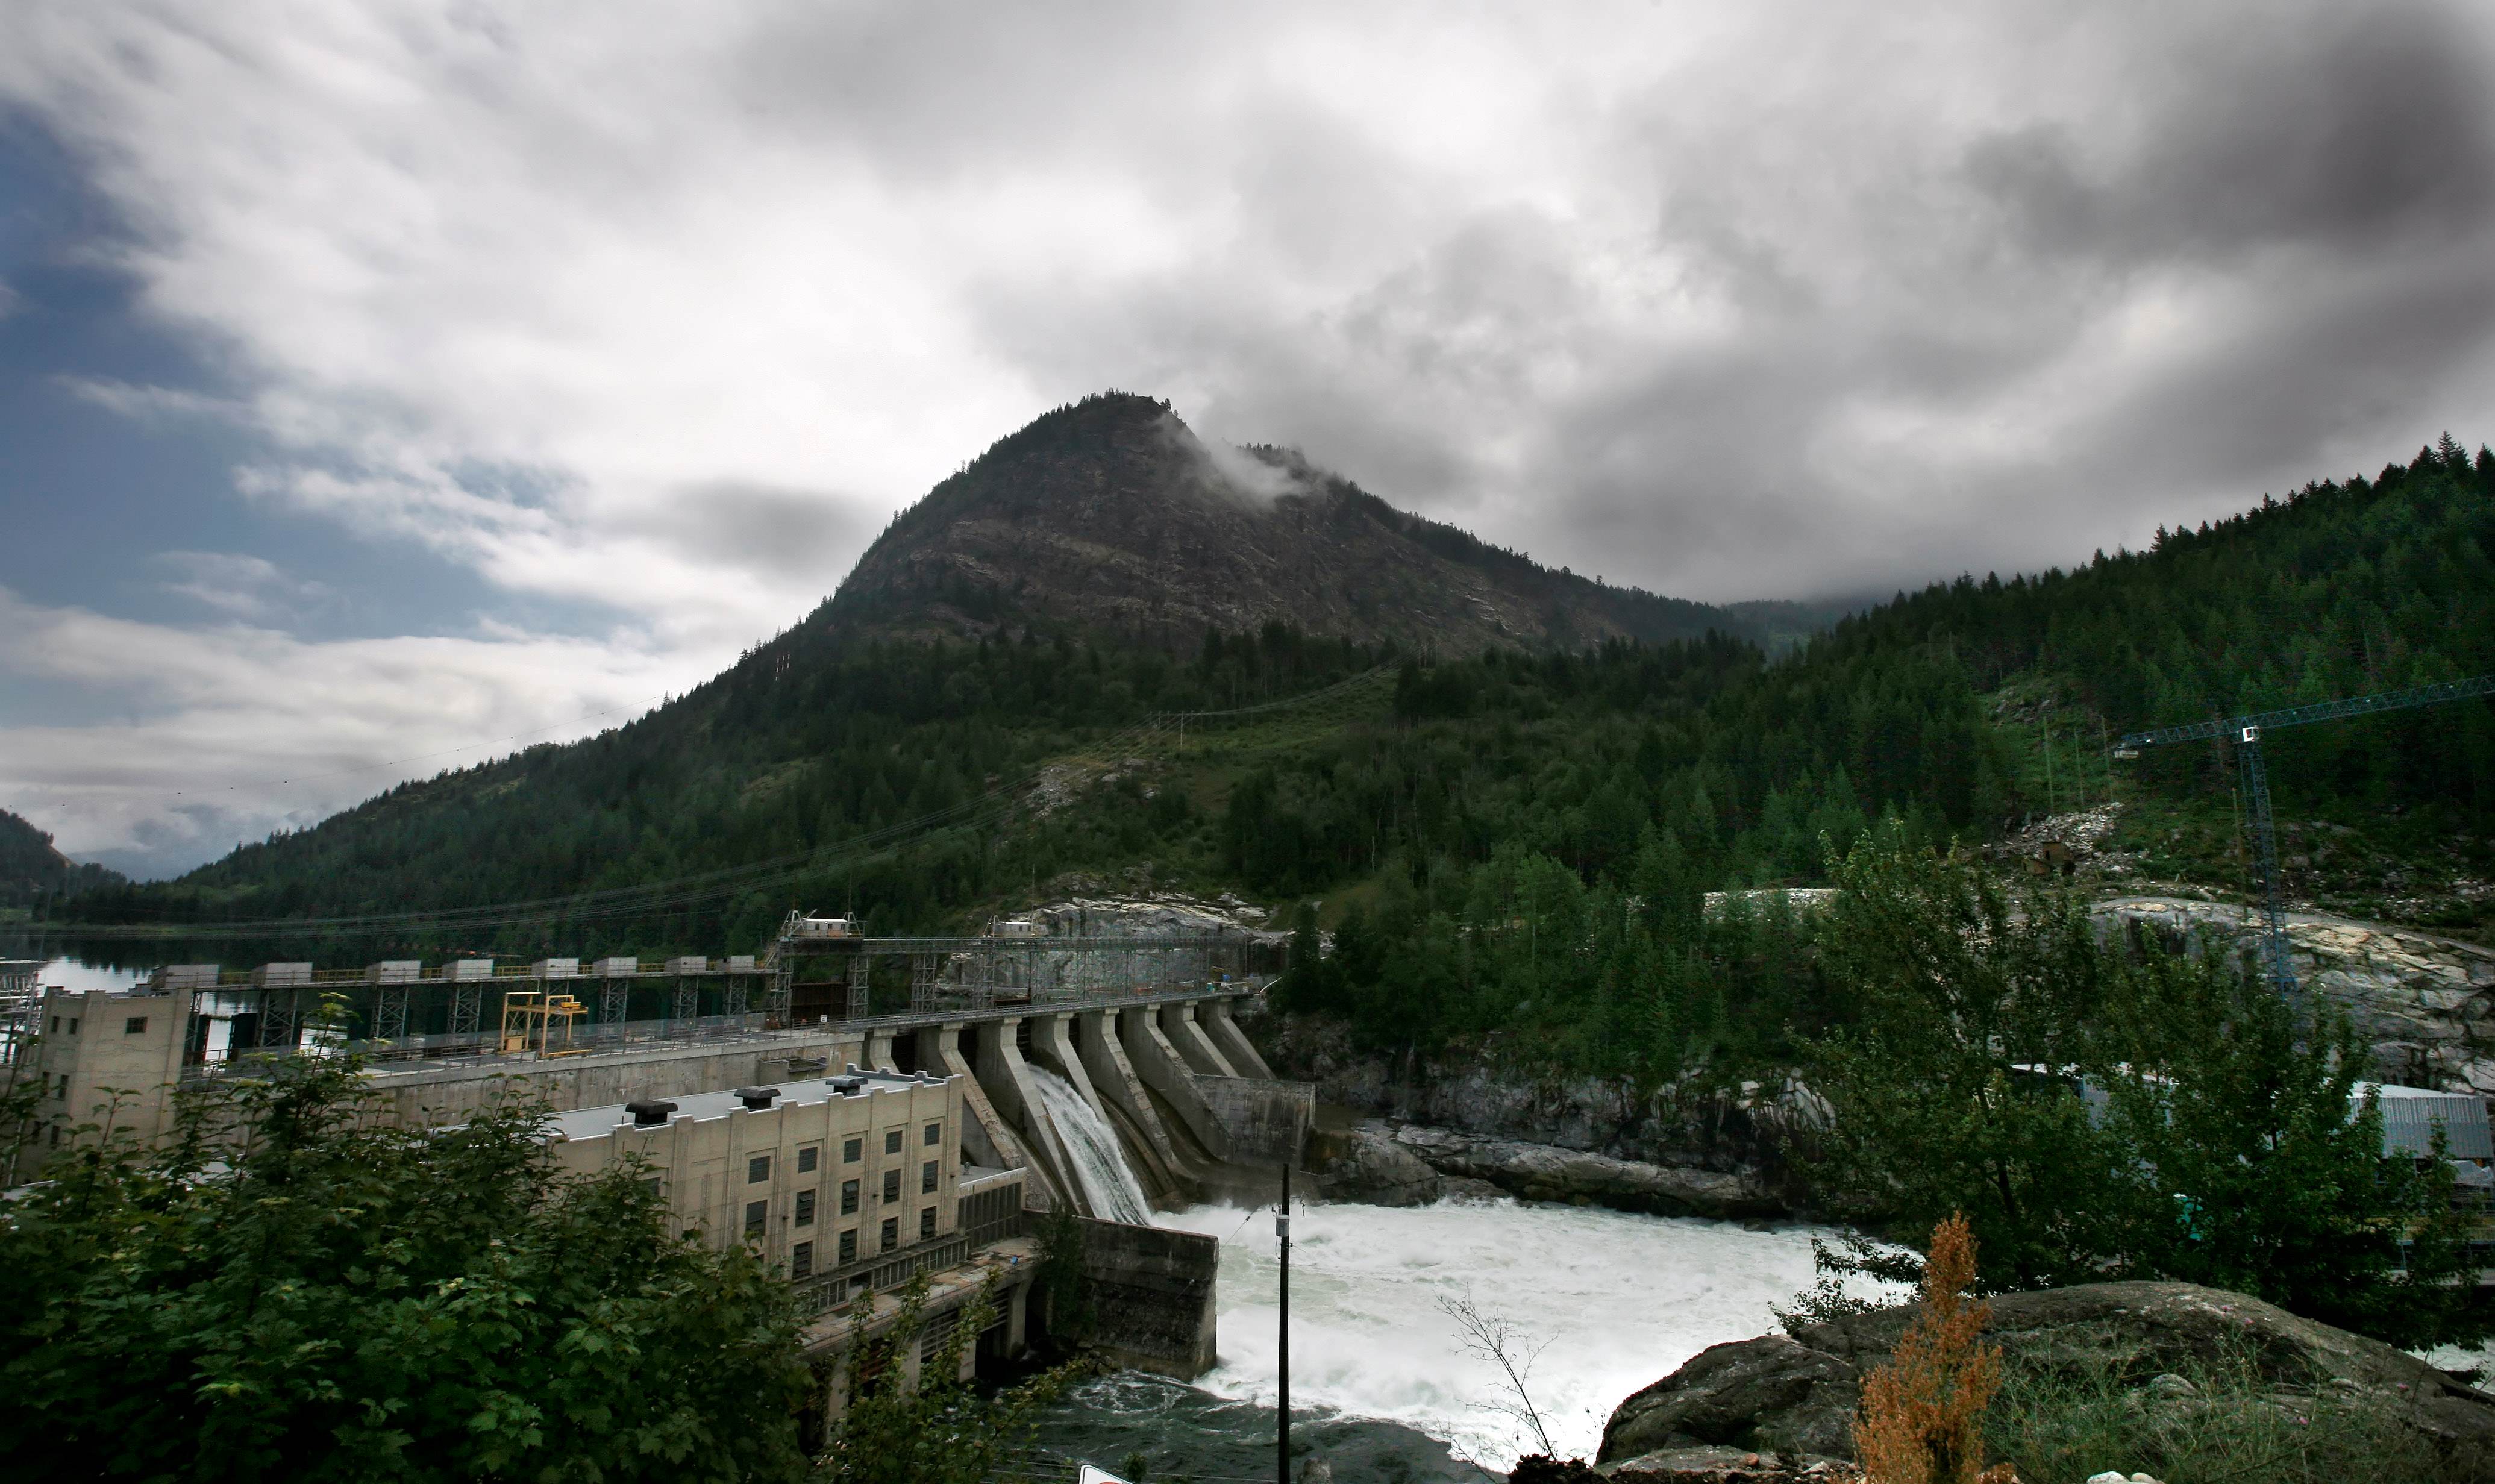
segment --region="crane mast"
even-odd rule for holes
[[[2264,975],[2279,994],[2293,996],[2298,986],[2289,952],[2272,809],[2261,741],[2265,730],[2394,711],[2440,705],[2495,694],[2495,674],[2467,679],[2127,734],[2114,741],[2112,757],[2134,757],[2141,748],[2232,736],[2235,746],[2238,770],[2255,843],[2255,857],[2264,921],[2261,952]]]

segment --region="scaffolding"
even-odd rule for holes
[[[510,1028],[486,1019],[488,998],[501,996],[505,1022],[519,1005],[540,1007],[527,1034],[526,1054],[575,1054],[663,1041],[762,1037],[794,1028],[854,1022],[899,1013],[926,1016],[1071,1003],[1251,981],[1280,968],[1281,935],[1240,932],[1135,937],[998,935],[869,938],[792,916],[791,927],[761,955],[503,962],[473,957],[435,965],[401,960],[333,971],[299,962],[233,972],[209,963],[158,970],[157,986],[191,994],[185,1074],[202,1075],[238,1057],[311,1049],[354,1051],[376,1063],[447,1062],[509,1054]]]

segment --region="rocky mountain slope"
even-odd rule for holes
[[[1051,413],[1006,438],[898,517],[857,564],[822,615],[845,632],[906,637],[979,637],[1040,623],[1192,651],[1210,629],[1235,633],[1283,620],[1311,634],[1452,654],[1499,645],[1543,650],[1581,648],[1610,638],[1694,638],[1711,629],[1773,642],[1824,616],[1791,603],[1737,611],[1605,585],[1489,545],[1455,528],[1403,512],[1284,449],[1209,447],[1158,400],[1110,392]]]

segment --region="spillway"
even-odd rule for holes
[[[1027,1066],[1030,1084],[1051,1125],[1055,1128],[1092,1215],[1100,1220],[1147,1225],[1154,1223],[1154,1214],[1137,1178],[1128,1165],[1114,1129],[1068,1082],[1043,1067]]]
[[[1710,1345],[1770,1331],[1770,1304],[1785,1302],[1811,1283],[1811,1227],[1750,1230],[1732,1223],[1500,1200],[1400,1209],[1321,1203],[1298,1210],[1293,1224],[1292,1366],[1294,1409],[1303,1419],[1374,1419],[1402,1425],[1502,1471],[1533,1444],[1487,1405],[1499,1396],[1494,1367],[1465,1351],[1459,1325],[1439,1309],[1440,1298],[1468,1296],[1482,1314],[1511,1320],[1528,1346],[1543,1343],[1529,1385],[1562,1452],[1591,1456],[1612,1407]],[[1160,1225],[1211,1234],[1220,1240],[1218,1367],[1194,1384],[1217,1406],[1175,1402],[1162,1384],[1129,1380],[1083,1388],[1060,1414],[1069,1441],[1124,1428],[1157,1438],[1154,1474],[1207,1469],[1270,1446],[1276,1354],[1276,1272],[1272,1212],[1204,1205],[1157,1218]],[[1406,1444],[1402,1453],[1413,1479],[1454,1477]],[[1343,1438],[1344,1447],[1387,1447],[1374,1426]]]

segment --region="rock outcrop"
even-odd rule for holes
[[[1777,1193],[1748,1176],[1681,1166],[1661,1166],[1533,1143],[1489,1139],[1440,1128],[1366,1119],[1348,1128],[1319,1128],[1310,1139],[1309,1158],[1321,1193],[1331,1199],[1393,1206],[1425,1205],[1445,1195],[1503,1194],[1529,1200],[1592,1204],[1660,1215],[1739,1219],[1781,1215],[1785,1207]]]
[[[2327,1388],[2365,1399],[2405,1422],[2469,1476],[2495,1477],[2495,1399],[2388,1345],[2295,1315],[2248,1296],[2183,1283],[2124,1282],[2013,1294],[1993,1298],[1987,1339],[2002,1347],[2007,1364],[2048,1373],[2087,1373],[2108,1369],[2148,1377],[2243,1358],[2252,1362],[2264,1385],[2290,1396]],[[1664,1450],[1710,1447],[1851,1457],[1850,1421],[1864,1375],[1891,1354],[1912,1311],[1892,1309],[1712,1347],[1619,1405],[1607,1425],[1598,1464],[1622,1464]]]
[[[1795,1083],[1773,1088],[1751,1082],[1724,1093],[1691,1088],[1638,1089],[1626,1079],[1534,1076],[1498,1067],[1493,1055],[1437,1065],[1353,1051],[1340,1025],[1318,1017],[1256,1018],[1249,1033],[1280,1075],[1316,1084],[1318,1099],[1395,1126],[1398,1139],[1445,1177],[1484,1181],[1527,1198],[1586,1197],[1609,1205],[1616,1194],[1630,1209],[1752,1216],[1794,1215],[1803,1209],[1807,1195],[1785,1159],[1794,1141],[1825,1123],[1825,1104]]]
[[[1346,1129],[1318,1128],[1310,1137],[1309,1161],[1317,1178],[1319,1192],[1328,1199],[1392,1207],[1425,1205],[1441,1198],[1447,1185],[1438,1172],[1395,1138],[1392,1128],[1381,1122],[1366,1121]]]
[[[854,636],[977,638],[1045,628],[1085,630],[1193,652],[1209,629],[1238,633],[1283,621],[1310,634],[1402,646],[1407,652],[1463,654],[1492,646],[1570,651],[1620,636],[1650,641],[1698,637],[1710,630],[1772,640],[1807,617],[1793,606],[1722,608],[1612,586],[1488,545],[1453,527],[1407,513],[1282,449],[1207,447],[1161,401],[1112,392],[1051,412],[1000,442],[898,516],[865,553],[824,611],[838,629]]]
[[[1752,1175],[1679,1165],[1659,1165],[1541,1144],[1484,1138],[1439,1128],[1404,1125],[1392,1128],[1391,1140],[1435,1173],[1484,1182],[1522,1199],[1586,1203],[1666,1216],[1700,1216],[1734,1219],[1778,1216],[1787,1209],[1780,1195]]]
[[[2361,1035],[2374,1046],[2377,1074],[2387,1081],[2495,1097],[2495,950],[2427,932],[2312,912],[2290,912],[2287,921],[2291,952],[2300,983],[2347,1008]],[[2253,953],[2262,930],[2258,914],[2236,906],[2171,897],[2123,897],[2103,902],[2093,910],[2109,924],[2153,934],[2171,943],[2196,943],[2207,949]]]

